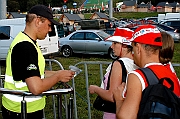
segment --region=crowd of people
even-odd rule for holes
[[[130,40],[132,49],[129,54],[129,57],[131,54],[132,64],[126,61],[128,60],[123,60],[124,64],[128,63],[131,68],[129,71],[126,65],[127,73],[128,71],[126,82],[122,82],[121,75],[121,67],[117,63],[116,67],[120,67],[114,71],[115,73],[111,74],[110,83],[110,87],[108,91],[106,88],[102,89],[97,86],[90,85],[89,90],[91,94],[95,93],[102,97],[105,100],[116,103],[116,114],[108,114],[114,116],[106,116],[108,112],[104,112],[104,116],[103,119],[137,119],[140,104],[143,90],[148,87],[148,82],[147,84],[146,78],[139,68],[150,68],[159,79],[164,78],[170,78],[174,85],[173,91],[176,96],[180,98],[180,89],[179,80],[172,66],[171,61],[173,57],[174,47],[174,42],[172,38],[168,33],[164,32],[160,32],[155,26],[151,25],[142,25],[137,28],[132,35]],[[115,53],[119,52],[121,54],[128,54],[127,50],[123,48],[123,43],[121,38],[122,37],[126,39],[125,42],[129,39],[123,35],[126,33],[119,34],[120,37],[115,37],[116,31],[113,37],[117,40],[113,40],[112,47]],[[120,59],[129,58],[128,56],[118,55]],[[122,46],[122,47],[115,47],[119,42]],[[168,88],[168,83],[166,82],[162,84]],[[105,85],[108,83],[105,77],[104,84]],[[112,67],[112,71],[116,68]]]

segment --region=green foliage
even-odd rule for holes
[[[175,50],[174,51],[173,62],[178,63],[180,63],[180,47],[179,43],[175,43]]]
[[[149,13],[141,12],[114,12],[113,14],[113,18],[114,17],[118,19],[122,18],[133,19],[139,19],[147,17],[157,17],[159,13],[160,14],[164,14],[163,13],[153,12],[147,12]],[[89,19],[93,13],[85,13],[84,15],[85,19]]]
[[[79,7],[84,1],[85,0],[68,0],[67,3],[64,3],[64,1],[62,0],[7,0],[7,7],[8,5],[7,11],[10,12],[17,12],[17,10],[20,10],[22,12],[26,12],[33,6],[37,4],[42,4],[48,6],[50,5],[52,7],[61,7],[65,4],[68,6],[68,8],[73,8],[73,2],[77,2]]]
[[[138,19],[148,17],[154,16],[158,16],[159,13],[157,12],[146,12],[148,13],[144,12],[115,12],[117,13],[113,13],[113,17],[118,18],[118,19],[121,18],[134,19]]]
[[[16,11],[17,12],[20,8],[19,3],[15,1],[13,1],[8,4],[7,11]]]
[[[180,43],[175,43],[175,47],[174,54],[172,61],[174,63],[180,63]],[[176,73],[180,80],[180,67],[175,67],[175,69]]]
[[[85,13],[84,16],[85,19],[89,19],[91,17],[92,13]]]

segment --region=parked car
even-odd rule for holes
[[[158,23],[164,24],[168,26],[170,26],[176,29],[180,30],[180,19],[164,19],[166,20],[162,20]]]
[[[131,23],[129,23],[125,21],[118,21],[115,23],[116,27],[122,27],[122,28],[126,27]]]
[[[158,31],[163,31],[169,33],[172,37],[174,40],[174,42],[180,42],[180,34],[177,29],[175,29],[172,27],[157,23],[155,24],[151,24],[155,26],[160,30]],[[134,30],[139,27],[139,25],[131,28],[129,29]]]
[[[161,32],[163,30],[170,34],[174,40],[174,42],[179,42],[180,40],[180,34],[179,30],[178,30],[174,28],[163,24],[158,23],[156,24],[152,24],[155,25]]]
[[[148,21],[150,20],[156,23],[158,22],[158,17],[146,17],[142,19]]]
[[[151,20],[139,19],[137,20],[135,20],[131,22],[131,23],[126,26],[128,28],[132,28],[133,30],[133,27],[140,25],[144,25],[151,24],[155,23],[155,22]]]
[[[117,58],[115,57],[113,51],[111,47],[112,42],[105,41],[105,39],[106,39],[111,36],[105,32],[101,30],[78,30],[74,32],[63,38],[59,38],[59,50],[62,54],[64,57],[68,57],[72,55],[73,53],[90,54],[98,54],[103,55],[107,54],[113,59]]]
[[[102,30],[111,35],[113,35],[115,31],[115,28],[109,28]]]

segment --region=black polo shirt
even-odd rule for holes
[[[39,76],[40,78],[40,73],[38,65],[38,54],[36,49],[35,46],[31,43],[27,41],[24,41],[19,43],[14,46],[12,51],[11,58],[12,74],[15,81],[21,81],[19,80],[25,81],[25,79],[34,76]],[[36,41],[33,40],[29,37],[32,41],[36,44]]]

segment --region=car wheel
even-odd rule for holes
[[[114,60],[115,59],[117,58],[116,54],[115,56],[112,48],[109,49],[109,50],[109,54],[110,58]]]
[[[69,46],[65,46],[62,51],[62,55],[65,57],[68,57],[72,55],[72,50]]]

